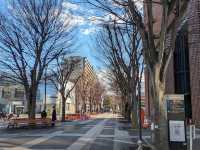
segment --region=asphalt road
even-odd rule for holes
[[[56,127],[52,128],[28,129],[0,129],[0,150],[28,150],[32,149],[36,150],[98,150],[136,150],[137,146],[138,131],[131,129],[129,124],[121,120],[110,114],[104,114],[93,119],[85,121],[66,122],[58,125]],[[144,138],[149,138],[149,132],[145,130],[144,134]]]

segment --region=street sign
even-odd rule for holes
[[[184,121],[181,121],[169,120],[169,129],[170,141],[177,142],[186,142],[185,135],[185,128]]]

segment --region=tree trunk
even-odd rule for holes
[[[161,150],[160,149],[164,150],[168,150],[168,132],[167,119],[165,113],[166,113],[165,110],[164,94],[165,90],[165,83],[164,79],[161,83],[159,76],[160,66],[158,65],[154,65],[156,66],[154,70],[152,70],[151,75],[150,73],[152,80],[152,85],[153,91],[152,95],[154,108],[153,113],[153,118],[152,118],[155,125],[156,125],[152,136],[153,136],[153,142],[157,150]]]
[[[131,123],[132,121],[132,127],[136,129],[136,128],[140,127],[138,125],[138,119],[139,117],[137,111],[138,113],[138,102],[136,96],[136,92],[132,91],[134,92],[131,92],[131,100],[132,98],[131,103],[132,101],[131,110],[131,114],[132,118]]]
[[[131,114],[131,119],[132,127],[136,129],[138,128],[138,121],[139,117],[137,111],[138,108],[135,100],[135,104],[132,105]]]
[[[125,109],[126,99],[125,101],[125,96],[121,96],[122,101],[121,99],[122,103],[121,104],[121,113],[124,118],[126,117]]]
[[[24,90],[26,91],[26,97],[28,101],[27,106],[28,104],[27,108],[28,106],[28,115],[29,119],[35,119],[36,109],[36,99],[37,91],[37,87],[33,87],[28,90]]]
[[[62,114],[61,121],[64,122],[65,120],[65,111],[66,99],[64,95],[65,94],[61,94],[62,100]]]

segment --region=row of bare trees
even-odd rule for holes
[[[138,85],[140,84],[140,73],[143,69],[139,67],[143,62],[142,54],[141,39],[139,35],[137,30],[127,23],[119,24],[115,21],[108,24],[103,25],[103,31],[98,35],[97,40],[99,51],[105,61],[105,63],[109,69],[111,74],[111,78],[119,90],[123,101],[123,111],[125,118],[130,120],[132,115],[134,126],[138,126],[138,121],[137,123],[138,117],[138,97],[137,93],[138,89]]]
[[[108,23],[113,22],[113,18],[115,22],[118,22],[118,24],[113,26],[111,31],[107,26],[105,33],[107,33],[109,41],[109,46],[105,45],[112,48],[108,52],[114,52],[115,55],[116,51],[120,51],[124,48],[121,45],[124,43],[123,38],[126,39],[128,38],[123,34],[121,40],[113,40],[112,32],[113,29],[117,31],[118,30],[118,34],[120,34],[119,30],[115,26],[120,26],[121,22],[127,24],[131,26],[131,32],[135,27],[141,39],[142,53],[144,58],[146,67],[150,74],[151,86],[152,92],[151,94],[153,102],[153,116],[152,121],[159,127],[155,129],[154,135],[155,139],[154,145],[158,149],[168,149],[167,138],[167,126],[166,119],[164,113],[164,105],[163,98],[165,91],[165,83],[167,68],[170,60],[172,56],[175,45],[175,41],[178,28],[182,22],[181,18],[183,17],[184,13],[181,13],[187,9],[189,1],[187,0],[176,0],[172,1],[166,0],[160,0],[156,1],[150,0],[113,0],[109,1],[105,0],[82,0],[87,3],[88,3],[95,8],[101,10],[106,15],[114,17],[105,22],[103,23]],[[121,67],[117,69],[113,69],[113,74],[120,78],[115,82],[123,82],[120,84],[125,84],[124,76],[121,73]],[[110,58],[108,58],[113,64],[113,66],[122,66],[125,64],[121,62],[114,61]],[[160,19],[156,20],[157,14],[155,14],[155,7],[160,9]],[[138,4],[144,6],[143,13],[138,8]],[[124,52],[121,54],[116,54],[115,58],[123,56]],[[127,90],[131,90],[135,86],[134,82],[129,89]],[[119,50],[116,50],[116,45],[119,45]],[[157,28],[159,32],[155,32],[155,28]],[[119,37],[115,33],[114,38]],[[125,91],[127,96],[127,91],[123,89],[120,91]],[[137,43],[133,43],[133,46],[138,44]],[[134,72],[137,72],[136,69],[134,69]],[[105,56],[111,56],[107,54],[106,54]],[[125,78],[129,78],[126,75]],[[133,39],[134,36],[131,35]]]
[[[79,81],[78,81],[76,90],[77,94],[77,111],[80,113],[86,113],[99,112],[101,108],[102,95],[104,94],[105,90],[103,86],[100,82],[96,75],[90,72],[85,71],[88,69],[84,69],[82,74],[80,77]],[[86,108],[89,107],[89,109]]]

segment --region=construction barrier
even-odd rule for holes
[[[69,121],[78,120],[86,120],[90,119],[90,116],[86,114],[69,114],[65,115],[65,120],[71,120]]]

